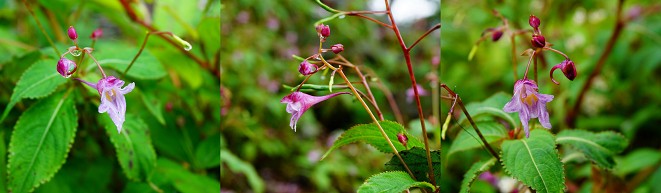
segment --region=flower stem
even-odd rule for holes
[[[434,173],[434,169],[432,163],[432,158],[430,152],[430,150],[425,122],[425,118],[422,109],[419,93],[414,73],[413,72],[411,60],[410,55],[410,51],[407,47],[396,24],[389,4],[389,0],[384,0],[388,14],[387,14],[391,22],[393,30],[398,40],[406,61],[408,71],[414,93],[420,122],[421,126],[426,153],[429,171],[428,173],[431,183],[435,186],[437,186],[435,179]]]
[[[93,55],[86,50],[83,51],[88,52],[88,54],[90,57],[91,58],[92,58],[97,65],[99,69],[103,76],[103,78],[106,78],[107,77],[103,69],[100,65],[98,61],[93,57]]]
[[[461,107],[464,114],[480,138],[480,139],[490,153],[499,161],[499,157],[498,154],[497,154],[486,140],[481,132],[478,128],[474,121],[466,109],[461,99],[458,95],[458,94],[451,90],[447,85],[443,84],[440,85],[445,89],[445,90],[449,92],[449,94],[453,96],[456,103],[457,104]],[[454,107],[454,102],[451,109],[451,111]]]
[[[162,32],[159,31],[155,32],[147,32],[139,51],[138,52],[129,64],[128,66],[123,73],[123,74],[125,77],[128,71],[132,66],[137,59],[141,54],[143,51],[146,45],[148,39],[150,35],[155,34],[167,34],[172,36],[173,34],[170,32]]]
[[[343,72],[341,65],[337,71],[340,75],[345,81],[349,87],[352,91],[354,95],[365,109],[379,129],[383,137],[384,137],[395,154],[401,162],[411,177],[415,180],[417,180],[410,169],[397,150],[394,146],[392,142],[387,135],[377,119],[371,111],[365,102],[360,96],[357,91]]]
[[[437,24],[432,27],[428,30],[413,43],[408,49],[409,52],[415,45],[416,45],[424,38],[432,32],[438,29],[440,29],[441,25],[440,23],[438,24]]]
[[[513,33],[510,37],[511,42],[512,46],[511,52],[512,56],[512,65],[514,77],[514,80],[518,80],[517,67],[517,61],[516,48],[515,39],[516,37]]]

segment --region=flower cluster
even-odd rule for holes
[[[98,109],[98,113],[107,113],[117,128],[118,132],[121,132],[123,124],[125,120],[126,106],[126,100],[124,96],[133,90],[135,86],[135,83],[131,83],[124,87],[124,81],[121,80],[113,76],[107,76],[100,65],[92,55],[93,48],[88,47],[80,48],[77,43],[78,35],[74,27],[71,26],[67,31],[68,37],[74,42],[74,46],[70,47],[61,57],[57,64],[57,70],[63,77],[68,78],[76,72],[77,66],[75,62],[64,57],[68,54],[70,54],[75,57],[82,57],[81,54],[84,53],[94,60],[103,76],[97,83],[88,82],[78,78],[75,79],[97,90],[100,96],[101,103]],[[102,29],[98,29],[91,33],[90,38],[95,41],[102,36]]]
[[[300,118],[309,108],[318,103],[342,94],[350,94],[347,92],[341,92],[333,93],[323,96],[313,96],[299,91],[305,81],[299,85],[296,91],[284,97],[280,102],[287,104],[286,111],[292,115],[290,122],[290,126],[295,132],[297,127],[297,123]],[[321,55],[321,53],[331,51],[336,55],[345,50],[343,44],[335,44],[329,49],[322,49],[320,45],[319,53],[314,54],[309,57],[304,59],[299,65],[298,69],[299,73],[305,76],[311,76],[318,72],[319,70],[326,69],[328,64]],[[325,42],[328,37],[330,37],[330,27],[327,25],[321,24],[315,27],[321,43]],[[322,66],[318,66],[312,62],[312,60],[321,61]]]
[[[557,69],[561,69],[564,74],[569,80],[573,80],[577,75],[576,68],[574,62],[570,60],[568,56],[561,52],[552,48],[552,44],[548,43],[540,31],[541,20],[532,14],[529,18],[529,24],[533,29],[533,33],[531,38],[531,42],[533,49],[527,49],[524,53],[530,56],[524,77],[522,79],[515,81],[512,99],[504,106],[503,110],[508,113],[517,112],[526,135],[526,137],[529,137],[529,120],[532,118],[537,118],[543,127],[548,129],[552,128],[549,118],[549,114],[546,108],[546,104],[554,99],[554,95],[543,94],[539,93],[538,86],[536,82],[527,78],[529,66],[532,60],[536,59],[535,56],[545,50],[549,50],[564,56],[565,60],[559,64],[553,67],[550,71],[550,78],[555,84],[559,84],[553,77],[553,72]]]

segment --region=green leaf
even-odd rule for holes
[[[400,151],[400,155],[406,163],[413,174],[416,178],[418,180],[429,182],[431,182],[427,174],[428,174],[429,168],[425,149],[418,147],[413,147],[412,149]],[[407,171],[397,156],[394,154],[390,161],[385,164],[385,168],[389,170]],[[432,166],[440,166],[441,163],[440,158],[440,151],[431,151],[430,153],[432,160]],[[440,183],[441,172],[440,167],[435,167],[434,172],[435,182]]]
[[[99,121],[104,127],[116,151],[118,161],[127,178],[136,181],[144,181],[151,174],[156,162],[156,155],[151,140],[148,127],[140,118],[131,114],[127,113],[125,121],[123,125],[121,133],[117,133],[116,125],[112,122],[110,118],[106,113],[99,114]]]
[[[6,158],[7,152],[5,140],[5,130],[0,130],[0,193],[6,193],[7,191],[7,184],[6,186],[7,178],[6,180],[7,175],[6,171],[7,167],[5,167],[6,165]]]
[[[502,110],[506,103],[511,100],[511,95],[506,94],[502,92],[498,92],[487,99],[481,102],[476,102],[470,103],[466,105],[466,109],[470,114],[474,120],[480,117],[488,115],[504,119],[506,121],[511,125],[509,126],[514,126],[518,124],[515,120],[519,120],[515,115],[511,113],[507,113]],[[466,116],[461,116],[457,122],[462,123],[467,122]]]
[[[456,138],[453,141],[448,153],[448,157],[450,157],[455,153],[482,147],[483,146],[482,142],[477,134],[470,124],[469,126],[464,126],[464,130],[460,131]],[[485,138],[488,143],[493,145],[495,143],[502,141],[508,137],[507,132],[503,125],[495,121],[480,121],[475,123],[476,124]],[[459,127],[455,127],[455,129],[459,129]]]
[[[218,193],[220,186],[219,181],[203,175],[194,173],[185,169],[182,165],[167,159],[159,158],[157,162],[157,166],[151,178],[154,179],[154,184],[172,184],[178,192],[187,193]],[[254,190],[254,192],[260,193],[261,191]],[[175,192],[173,191],[165,191],[168,192]]]
[[[357,125],[344,132],[334,143],[332,147],[323,155],[321,159],[324,159],[331,151],[344,145],[360,141],[370,144],[378,150],[384,153],[393,153],[391,148],[381,133],[378,127],[374,122],[370,124],[363,124]],[[403,126],[398,123],[391,121],[383,121],[379,123],[397,150],[398,151],[407,149],[398,141],[397,136],[398,133],[404,133],[408,138],[407,146],[410,148],[413,147],[424,147],[424,144],[414,136],[407,133]]]
[[[162,102],[159,98],[155,97],[154,96],[153,92],[148,91],[144,92],[141,92],[140,95],[142,99],[143,103],[148,111],[154,116],[161,125],[165,125],[165,120],[163,116],[163,106],[164,106]]]
[[[650,148],[641,148],[635,150],[631,152],[622,159],[618,159],[617,164],[614,170],[614,173],[619,176],[624,176],[628,174],[636,172],[644,168],[652,166],[660,161],[661,161],[661,152]]]
[[[14,88],[10,101],[5,108],[0,121],[1,122],[5,119],[9,112],[14,106],[18,102],[22,99],[27,98],[33,99],[45,97],[51,94],[60,85],[66,82],[67,79],[62,77],[56,70],[57,60],[51,59],[40,61],[32,65],[21,77]]]
[[[196,166],[202,169],[214,167],[220,165],[220,135],[215,135],[206,139],[199,143],[195,151],[195,157],[196,157],[195,161],[197,162]]]
[[[511,175],[538,192],[542,193],[549,192],[562,192],[564,188],[564,169],[557,152],[554,136],[545,129],[535,129],[530,133],[530,138],[526,138],[517,140],[510,140],[503,142],[501,160],[505,170]]]
[[[13,132],[9,146],[8,171],[8,186],[12,192],[31,192],[37,187],[46,182],[59,170],[66,160],[69,151],[73,142],[78,121],[77,112],[73,103],[73,97],[69,92],[65,94],[57,94],[42,100],[32,106],[22,114],[17,123]]]
[[[491,158],[490,160],[474,163],[464,176],[462,183],[460,192],[464,192],[466,193],[470,192],[471,185],[478,176],[478,174],[482,173],[482,172],[486,171],[495,164],[496,160],[495,158]]]
[[[623,136],[614,132],[605,132],[595,133],[583,130],[565,130],[557,134],[556,142],[560,144],[569,145],[577,149],[587,156],[591,160],[599,166],[603,168],[611,169],[615,166],[614,155],[624,150],[628,144],[627,139]]]
[[[120,73],[123,73],[133,59],[136,53],[138,53],[139,49],[133,46],[129,45],[114,43],[100,43],[92,54],[97,59],[101,66],[113,69]],[[159,79],[166,75],[166,71],[158,59],[147,50],[144,50],[127,73],[127,75],[133,78],[150,80]],[[87,71],[94,69],[95,71],[98,67],[93,62],[93,60],[89,60],[90,63],[87,67]],[[104,68],[107,74],[108,70]]]
[[[265,186],[263,181],[257,173],[252,165],[240,159],[230,151],[224,149],[219,153],[222,154],[221,162],[224,162],[231,171],[237,173],[241,173],[245,175],[248,181],[248,182],[252,189],[252,191],[259,193],[264,192],[264,186]]]
[[[369,178],[358,188],[357,192],[362,193],[400,193],[413,187],[426,188],[430,189],[435,190],[434,186],[427,182],[419,182],[412,179],[406,172],[398,171],[392,171],[388,172],[385,172],[374,175]]]

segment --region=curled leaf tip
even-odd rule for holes
[[[192,45],[188,42],[182,39],[176,35],[172,34],[173,38],[177,41],[184,46],[184,50],[189,51],[192,49]]]

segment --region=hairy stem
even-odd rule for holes
[[[419,93],[415,77],[412,66],[410,55],[410,51],[407,47],[403,39],[394,19],[388,0],[384,0],[388,14],[387,14],[391,22],[393,30],[398,40],[406,61],[408,71],[414,93],[420,122],[423,136],[429,170],[428,174],[430,178],[431,183],[436,187],[434,172],[428,139],[425,122],[424,112],[423,114]]]
[[[499,160],[499,156],[498,155],[486,140],[481,132],[478,128],[474,121],[466,109],[461,99],[458,95],[458,94],[451,90],[447,85],[443,84],[440,85],[445,89],[445,90],[449,92],[449,94],[453,96],[456,103],[456,104],[460,104],[459,105],[464,113],[464,114],[480,138],[480,139],[490,153],[498,160]],[[454,105],[453,103],[453,107],[454,109]]]

